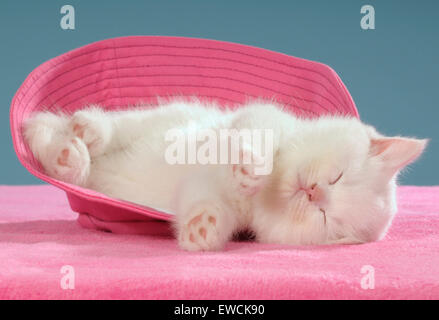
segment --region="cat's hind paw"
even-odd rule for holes
[[[85,143],[91,156],[98,156],[104,153],[111,137],[111,130],[110,126],[111,124],[108,120],[106,115],[102,110],[95,108],[83,110],[75,112],[71,119],[69,126],[71,132]]]
[[[86,146],[79,138],[75,137],[70,140],[68,140],[55,147],[54,156],[52,160],[52,166],[45,168],[49,171],[50,175],[62,181],[78,185],[84,185],[88,177],[90,169],[90,157]]]
[[[220,226],[221,222],[220,220],[221,210],[222,209],[212,204],[201,204],[194,207],[194,208],[187,217],[188,217],[187,221],[182,224],[179,231],[178,239],[180,247],[189,251],[197,251],[218,250],[223,247],[227,239],[224,234],[221,234]]]

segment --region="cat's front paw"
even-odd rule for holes
[[[47,170],[51,176],[65,182],[81,186],[84,185],[88,177],[90,169],[90,157],[86,146],[79,138],[75,137],[52,147],[54,148],[52,163]]]
[[[251,196],[255,194],[262,189],[266,181],[266,175],[258,174],[258,166],[263,160],[255,155],[255,154],[248,150],[242,150],[240,157],[240,163],[232,165],[232,176],[235,184],[240,193],[247,196]],[[244,159],[249,159],[248,163],[245,162]]]
[[[178,239],[180,247],[186,250],[193,251],[197,251],[218,250],[222,248],[227,240],[227,237],[225,233],[221,233],[221,225],[223,221],[221,221],[221,208],[213,204],[198,204],[187,215],[187,219],[183,222],[178,231],[179,232]]]
[[[75,112],[71,119],[69,126],[72,133],[83,141],[87,147],[91,157],[98,156],[104,153],[111,137],[111,124],[108,120],[107,117],[103,111],[99,109],[91,109],[87,110],[82,110]]]

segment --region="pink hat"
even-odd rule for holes
[[[21,163],[35,176],[66,191],[71,208],[79,213],[78,222],[85,227],[121,233],[154,234],[170,234],[169,222],[173,216],[153,209],[109,197],[94,191],[59,181],[46,175],[24,141],[21,123],[33,112],[39,110],[65,110],[71,112],[93,103],[99,104],[108,109],[113,109],[119,106],[134,106],[140,102],[153,103],[159,97],[184,96],[216,101],[222,105],[237,105],[255,98],[273,99],[285,105],[294,113],[303,117],[314,117],[324,114],[346,114],[358,117],[357,109],[347,89],[334,71],[326,65],[262,49],[236,44],[211,40],[155,36],[137,36],[104,40],[71,51],[43,63],[30,74],[14,96],[11,107],[10,120],[14,148]]]

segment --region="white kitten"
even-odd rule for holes
[[[142,109],[114,112],[106,112],[95,106],[76,112],[73,116],[37,113],[25,123],[25,136],[33,153],[49,175],[60,180],[95,190],[113,197],[145,205],[176,214],[176,232],[180,247],[189,250],[213,250],[222,248],[235,232],[244,229],[253,230],[258,241],[292,244],[358,243],[377,240],[383,237],[396,211],[395,190],[395,176],[402,168],[416,159],[423,151],[427,141],[399,137],[385,138],[355,118],[325,117],[314,120],[299,119],[272,104],[251,103],[234,111],[223,111],[216,107],[196,102],[184,102],[176,100],[151,109]],[[255,164],[200,165],[170,165],[164,157],[169,144],[165,139],[166,132],[176,128],[188,133],[192,130],[211,129],[218,133],[221,129],[269,129],[273,131],[273,172],[266,176],[255,175]],[[246,145],[238,150],[241,156],[247,153],[257,157],[257,151]]]

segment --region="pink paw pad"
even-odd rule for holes
[[[70,129],[74,136],[80,139],[86,145],[89,152],[91,156],[102,154],[104,151],[106,143],[105,142],[105,134],[99,120],[94,116],[87,113],[87,111],[79,111],[73,115],[70,124]]]
[[[78,124],[74,124],[73,127],[73,131],[75,135],[76,136],[81,139],[83,139],[84,135],[84,127],[86,127]]]
[[[234,178],[236,182],[237,181],[240,192],[245,195],[252,195],[259,191],[262,186],[263,180],[263,176],[260,176],[253,173],[254,169],[251,164],[247,165],[243,164],[233,165],[232,169]]]
[[[82,141],[78,138],[74,138],[61,144],[56,150],[53,157],[54,161],[53,165],[48,168],[57,179],[74,184],[82,184],[85,180],[89,172],[90,158],[86,147]]]
[[[206,214],[206,212],[204,212],[199,215],[196,216],[189,221],[188,226],[189,230],[191,230],[189,236],[189,238],[190,242],[195,243],[197,242],[197,238],[200,237],[205,240],[207,239],[208,235],[208,230],[216,226],[216,218],[211,215]]]
[[[68,149],[63,149],[60,154],[57,160],[58,165],[63,166],[69,167],[68,160],[69,156],[69,152],[70,153]]]

